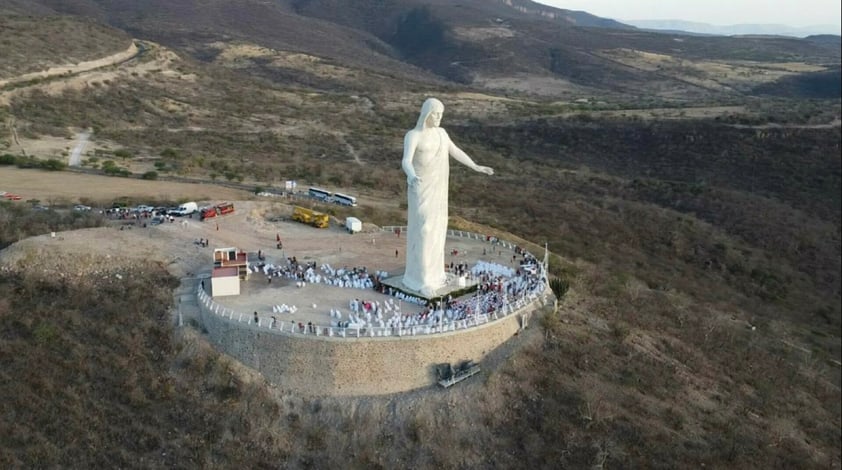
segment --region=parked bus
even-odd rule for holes
[[[309,196],[316,199],[327,202],[330,201],[331,196],[330,192],[320,188],[310,187],[308,191]]]
[[[234,212],[234,207],[233,203],[228,202],[224,202],[214,206],[206,207],[201,209],[200,214],[200,220],[204,221],[209,218],[212,218]]]
[[[358,205],[355,197],[339,193],[333,193],[332,198],[333,202],[341,205],[354,207]]]
[[[229,202],[222,202],[224,203],[217,204],[216,208],[219,215],[223,215],[231,213],[235,212],[234,211],[234,204]]]

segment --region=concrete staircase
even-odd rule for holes
[[[175,303],[173,315],[176,326],[181,327],[186,325],[190,325],[198,327],[200,323],[200,315],[196,293],[200,283],[204,278],[206,283],[210,281],[206,278],[194,277],[181,278],[181,284],[175,289],[174,296],[174,303]]]

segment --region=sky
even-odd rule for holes
[[[619,20],[674,19],[720,25],[749,24],[781,24],[789,26],[840,25],[842,13],[842,1],[838,0],[535,0],[540,3],[564,9],[585,11],[598,16]]]

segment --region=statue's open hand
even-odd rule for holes
[[[421,177],[415,176],[411,176],[407,178],[408,185],[411,186],[415,186],[421,183],[422,181]]]
[[[490,167],[484,166],[479,166],[479,164],[476,168],[476,171],[488,175],[492,175],[494,174],[494,170]]]

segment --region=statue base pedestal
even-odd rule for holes
[[[420,292],[416,291],[405,286],[402,281],[403,275],[393,276],[381,281],[384,285],[413,296],[428,300],[437,300],[442,297],[445,297],[454,291],[461,290],[476,284],[476,282],[467,279],[463,277],[458,277],[450,273],[446,273],[446,283],[437,289],[430,295],[425,295]]]

